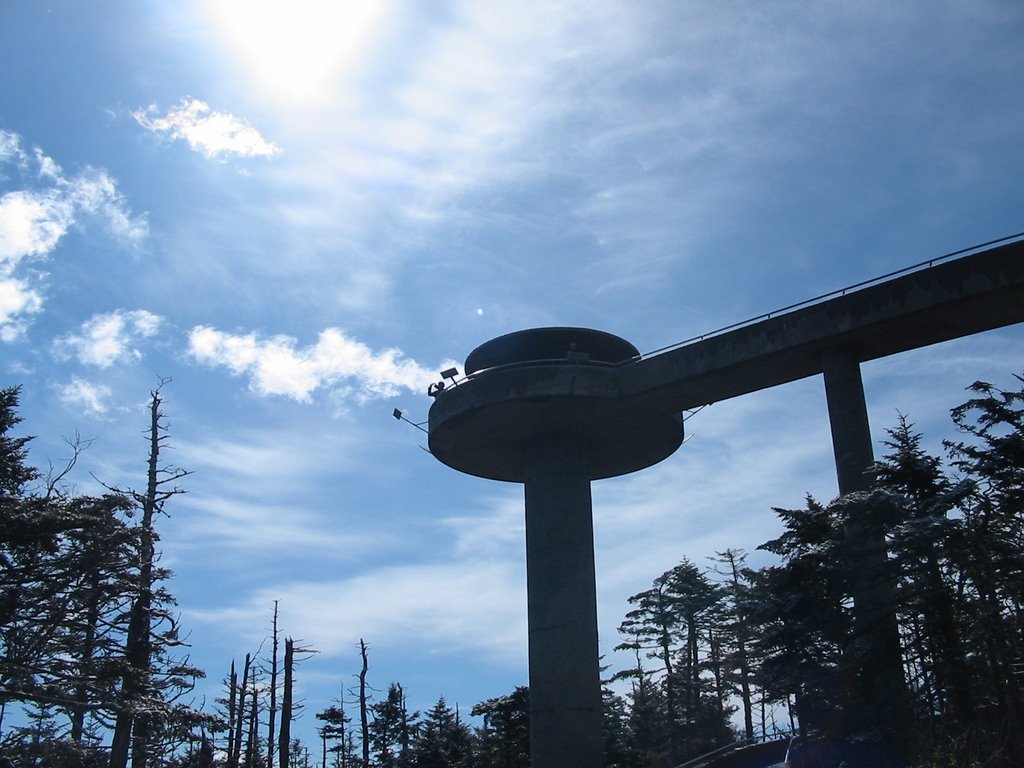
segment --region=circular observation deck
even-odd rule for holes
[[[586,442],[589,479],[599,479],[631,473],[657,463],[673,453],[683,441],[681,414],[654,410],[621,396],[622,375],[640,355],[634,345],[612,334],[589,329],[556,327],[525,330],[507,334],[482,344],[467,357],[465,367],[468,379],[439,393],[429,412],[429,449],[436,458],[454,469],[484,478],[525,483],[524,458],[532,447],[558,435],[579,438]]]

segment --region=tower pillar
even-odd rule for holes
[[[531,763],[534,768],[599,768],[604,765],[592,511],[587,443],[576,435],[558,434],[537,439],[525,447],[525,490],[528,599]]]
[[[851,712],[863,728],[868,727],[891,745],[899,745],[908,724],[907,693],[903,670],[893,582],[887,571],[887,554],[884,530],[866,516],[847,520],[843,530],[850,561],[858,563],[858,568],[851,574],[856,642],[851,657]],[[871,485],[870,469],[874,462],[868,416],[859,362],[846,349],[835,349],[824,354],[822,363],[840,495],[870,490]]]
[[[531,760],[532,768],[600,768],[604,765],[591,481],[626,474],[652,465],[672,454],[683,441],[679,412],[622,398],[622,372],[640,358],[635,346],[611,334],[584,328],[542,328],[512,333],[481,345],[465,361],[466,380],[438,393],[429,414],[429,442],[431,454],[452,468],[481,477],[525,484]]]

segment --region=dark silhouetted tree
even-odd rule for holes
[[[413,763],[411,747],[417,713],[409,713],[406,705],[405,694],[400,684],[392,682],[389,686],[385,698],[369,707],[372,719],[368,726],[369,740],[373,756],[373,764],[379,768],[405,768]]]
[[[654,680],[662,690],[660,701],[664,706],[663,722],[668,740],[655,749],[670,761],[678,762],[706,751],[731,737],[727,723],[728,714],[713,682],[703,675],[714,652],[708,640],[713,639],[715,609],[721,598],[719,591],[693,563],[684,559],[681,563],[657,577],[650,589],[632,596],[628,601],[635,607],[627,613],[618,630],[629,639],[617,646],[617,650],[632,650],[637,654],[638,668],[619,674],[633,677],[640,683]],[[642,663],[641,654],[657,663],[650,678]],[[638,687],[632,693],[642,695],[647,703],[655,701],[648,690]]]
[[[150,422],[146,434],[149,447],[146,488],[142,493],[130,492],[140,511],[136,576],[136,591],[129,613],[120,690],[120,706],[116,717],[111,745],[111,768],[126,768],[130,750],[133,768],[145,768],[153,754],[153,731],[184,712],[171,706],[174,698],[190,688],[195,678],[202,675],[201,671],[173,661],[168,657],[172,650],[181,646],[176,619],[170,611],[174,599],[159,585],[171,575],[157,565],[156,540],[156,516],[165,513],[166,501],[184,492],[177,483],[191,472],[160,462],[169,440],[162,405],[162,383],[150,393],[149,414]]]
[[[470,730],[460,719],[457,712],[452,710],[442,696],[434,706],[426,712],[416,741],[415,752],[415,765],[419,768],[474,768],[474,759],[472,745],[472,736]]]
[[[493,768],[528,768],[530,763],[529,720],[529,688],[517,687],[511,694],[486,700],[475,705],[471,710],[471,715],[483,718],[483,727],[478,736],[477,758],[481,764]]]

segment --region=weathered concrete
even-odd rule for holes
[[[577,436],[553,434],[528,447],[525,489],[528,596],[531,765],[541,768],[600,768],[603,764],[602,721],[592,514],[588,460],[589,446]]]
[[[622,398],[620,371],[640,357],[635,347],[622,339],[603,332],[576,328],[543,328],[509,334],[487,342],[469,354],[465,366],[473,379],[439,395],[429,413],[429,445],[432,454],[445,464],[466,473],[497,480],[525,482],[526,446],[549,434],[571,434],[581,437],[592,447],[589,466],[590,480],[630,473],[659,462],[679,448],[683,435],[678,411],[655,409]]]
[[[859,363],[1024,321],[1024,240],[984,251],[839,296],[821,303],[764,320],[647,358],[621,370],[623,398],[639,398],[651,407],[677,411],[689,409],[822,373],[824,353],[841,348]]]
[[[467,375],[473,375],[485,370],[521,364],[538,365],[563,365],[567,363],[585,363],[593,365],[620,365],[640,358],[638,349],[624,339],[602,331],[569,327],[552,327],[513,332],[488,341],[473,350],[466,359],[464,369]]]
[[[591,480],[631,473],[661,461],[677,449],[684,437],[678,411],[648,408],[643,402],[627,401],[621,395],[620,368],[569,363],[492,369],[444,393],[436,399],[429,412],[429,446],[432,454],[448,466],[470,474],[491,479],[518,482],[525,482],[525,447],[544,435],[555,433],[577,434],[597,449],[591,460]]]
[[[901,739],[909,723],[908,692],[904,677],[898,624],[895,612],[895,586],[889,579],[879,576],[886,573],[887,554],[884,531],[875,523],[865,518],[854,518],[845,522],[844,535],[849,558],[858,565],[851,574],[850,586],[855,608],[854,617],[858,641],[847,657],[849,668],[846,677],[848,705],[857,711],[850,713],[861,723],[875,721],[875,734],[887,734],[890,741]],[[873,451],[866,402],[859,363],[848,350],[840,348],[823,353],[822,364],[839,490],[842,495],[869,490],[871,483],[869,469],[873,463]]]
[[[846,349],[839,348],[826,351],[822,356],[822,365],[840,495],[865,490],[870,486],[870,480],[867,471],[873,462],[873,450],[866,402],[859,363]]]

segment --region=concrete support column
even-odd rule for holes
[[[604,766],[592,511],[587,445],[582,439],[566,435],[547,436],[527,446],[525,490],[528,591],[531,765],[535,768],[600,768]]]
[[[823,371],[840,495],[865,490],[870,485],[867,472],[874,460],[867,409],[859,363],[857,359],[845,350],[838,349],[827,352],[823,357]]]
[[[850,653],[850,715],[858,728],[872,731],[897,751],[903,746],[908,722],[907,693],[903,670],[892,576],[888,572],[884,530],[869,517],[869,510],[865,507],[864,516],[847,519],[844,531],[849,560],[859,566],[851,573],[856,641]],[[869,471],[874,460],[863,384],[857,359],[844,350],[833,350],[823,357],[823,369],[840,495],[869,490],[871,485]]]

